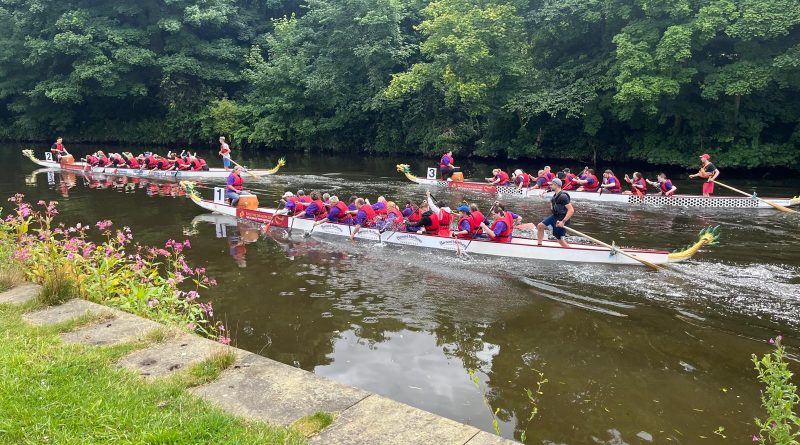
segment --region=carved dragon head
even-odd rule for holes
[[[705,245],[715,245],[719,244],[720,231],[719,226],[712,227],[710,226],[700,230],[698,237],[698,241],[683,248],[674,251],[668,255],[670,260],[679,260],[691,258],[693,256]]]

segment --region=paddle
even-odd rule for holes
[[[610,245],[588,235],[564,225],[563,228],[569,232],[587,239],[591,240],[597,244],[601,245],[610,249],[614,252],[620,253],[628,257],[645,265],[646,266],[655,270],[661,270],[662,266],[657,265],[640,258],[635,255],[626,252],[614,246]]]
[[[303,237],[306,238],[310,237],[317,225],[317,217],[315,214],[314,219],[314,224],[312,225],[312,229],[308,232],[304,233]]]
[[[242,166],[232,159],[229,160],[235,165],[239,167],[255,179],[259,179],[258,177],[250,172],[244,167]]]
[[[758,197],[753,194],[752,195],[748,193],[715,180],[710,181],[728,189],[746,196],[753,197],[783,212],[790,213],[798,213],[797,211],[775,203]]]

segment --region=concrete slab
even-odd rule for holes
[[[81,343],[96,346],[110,345],[135,340],[156,329],[163,327],[159,323],[126,314],[118,314],[115,318],[90,325],[72,332],[62,333],[61,336],[63,340],[69,343]]]
[[[509,440],[487,432],[481,431],[466,443],[466,445],[519,445],[520,443],[515,441]]]
[[[104,306],[84,300],[75,298],[60,305],[29,313],[23,315],[23,318],[30,323],[39,326],[56,324],[71,320],[87,314],[101,314],[105,312],[110,312],[110,310]]]
[[[122,358],[118,363],[121,366],[132,370],[147,378],[160,377],[200,362],[208,358],[216,352],[227,348],[216,342],[198,337],[187,335],[183,335],[177,338],[143,350],[136,351]],[[232,347],[227,349],[236,352]]]
[[[412,407],[377,395],[371,395],[340,414],[330,426],[309,441],[313,444],[338,445],[377,445],[381,444],[392,445],[421,445],[425,444],[438,445],[463,445],[479,433],[478,429]]]
[[[326,379],[309,372],[271,360],[253,353],[245,353],[234,366],[225,371],[219,379],[209,384],[193,389],[192,392],[229,412],[249,419],[263,421],[273,425],[288,425],[301,418],[319,411],[339,413],[368,396],[367,392]]]
[[[0,294],[0,304],[22,304],[35,299],[41,290],[41,286],[28,283],[30,284],[25,284],[19,285],[7,291]]]

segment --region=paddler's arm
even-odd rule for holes
[[[567,213],[565,217],[561,220],[556,223],[557,228],[558,227],[564,227],[565,223],[573,216],[574,212],[574,208],[572,204],[573,203],[569,203],[564,206],[567,208]]]
[[[432,198],[430,192],[431,191],[426,191],[427,202],[428,202],[430,209],[435,213],[439,213],[440,209],[436,204]]]

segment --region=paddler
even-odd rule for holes
[[[548,180],[544,170],[539,170],[537,173],[537,177],[534,182],[533,189],[547,189],[549,186],[549,180]]]
[[[509,184],[509,175],[504,171],[498,168],[492,170],[493,177],[488,178],[484,178],[493,185],[504,186]]]
[[[404,223],[404,218],[403,214],[399,209],[396,203],[392,201],[387,202],[387,206],[386,225],[391,227],[395,227]]]
[[[469,205],[470,215],[472,219],[471,225],[473,229],[473,235],[481,231],[480,227],[485,220],[485,216],[479,209],[478,205],[474,203]]]
[[[554,194],[551,200],[552,215],[545,219],[537,225],[537,245],[541,246],[543,240],[545,228],[550,225],[553,235],[562,247],[569,248],[569,244],[563,239],[566,233],[564,226],[570,220],[574,213],[574,208],[571,202],[569,194],[562,190],[562,181],[556,178],[552,182],[551,186],[553,189]]]
[[[480,226],[484,232],[489,237],[490,241],[503,243],[507,243],[511,242],[514,222],[512,212],[506,212],[501,204],[497,203],[491,208],[491,216],[493,219],[491,226],[487,226],[484,221]]]
[[[236,207],[239,201],[240,196],[243,189],[243,179],[240,173],[241,168],[237,165],[229,175],[226,182],[227,185],[226,190],[226,196],[230,201],[230,206]]]
[[[612,170],[608,169],[604,171],[603,177],[604,179],[599,191],[601,192],[605,191],[611,193],[617,194],[622,192],[622,186],[618,178],[614,174]]]
[[[408,228],[417,228],[416,233],[421,234],[427,233],[436,236],[438,236],[440,232],[440,227],[438,215],[430,208],[428,200],[424,200],[419,206],[420,216],[420,220],[417,222],[413,222],[406,227]]]
[[[439,225],[438,235],[443,236],[449,236],[450,228],[450,224],[452,220],[452,212],[450,207],[442,205],[440,206],[435,203],[429,191],[426,191],[426,196],[429,209],[437,216]]]
[[[709,197],[714,191],[714,180],[719,176],[720,172],[710,161],[711,156],[707,153],[700,156],[700,159],[702,166],[697,174],[689,175],[690,178],[700,177],[706,179],[706,181],[703,185],[702,191],[704,197]]]
[[[345,224],[349,225],[353,223],[352,217],[349,212],[347,204],[339,200],[338,196],[331,196],[329,200],[330,204],[330,209],[327,214],[326,218],[320,220],[315,224],[321,224],[327,222]]]
[[[277,211],[276,214],[293,216],[294,214],[298,212],[296,199],[293,193],[287,190],[282,196],[282,200],[281,200],[284,204],[284,208]]]
[[[416,213],[417,213],[417,210],[414,205],[410,200],[407,200],[404,209],[402,210],[402,214],[405,219],[409,218]]]
[[[545,166],[543,170],[543,173],[546,178],[548,183],[552,181],[552,180],[556,178],[556,175],[551,171],[551,167],[549,166]]]
[[[453,154],[451,149],[441,157],[440,162],[440,172],[442,180],[451,180],[452,173],[459,167],[454,166],[454,159]]]
[[[594,172],[594,170],[587,167],[586,166],[583,172],[574,182],[579,185],[576,191],[596,192],[600,188],[600,184]]]
[[[647,181],[640,172],[634,172],[632,178],[625,173],[624,180],[631,185],[631,190],[627,190],[622,193],[628,195],[633,195],[642,196],[647,193]]]
[[[302,211],[296,214],[296,217],[301,218],[312,218],[315,220],[319,220],[325,218],[327,211],[326,207],[321,199],[319,192],[313,191],[310,198],[310,202],[306,208]]]
[[[560,172],[558,172],[557,177],[562,180],[562,190],[566,190],[565,191],[574,189],[576,186],[575,180],[577,179],[576,175],[572,174],[569,168],[565,168]]]
[[[657,182],[647,181],[647,183],[659,189],[661,195],[668,196],[673,196],[677,190],[677,187],[674,186],[671,180],[667,178],[666,174],[662,172],[657,176]]]
[[[526,189],[530,187],[531,180],[531,176],[525,172],[521,169],[517,169],[513,174],[513,179],[517,189],[519,190],[524,188]]]
[[[359,232],[362,227],[369,227],[374,226],[377,216],[375,211],[370,204],[369,201],[362,198],[356,198],[355,204],[358,209],[356,213],[355,222],[356,226],[351,235],[350,240],[354,240],[355,235]]]
[[[50,152],[52,153],[52,156],[55,161],[60,161],[61,157],[65,155],[69,155],[69,153],[66,149],[63,144],[63,137],[57,137],[57,138],[50,148]]]
[[[231,151],[229,146],[226,142],[225,136],[219,136],[220,149],[218,154],[222,157],[223,165],[226,171],[230,170],[231,160]]]
[[[470,211],[470,207],[466,205],[461,205],[457,210],[459,214],[459,219],[457,223],[456,230],[452,232],[451,236],[454,238],[465,239],[472,239],[475,231],[472,225],[474,221]]]

